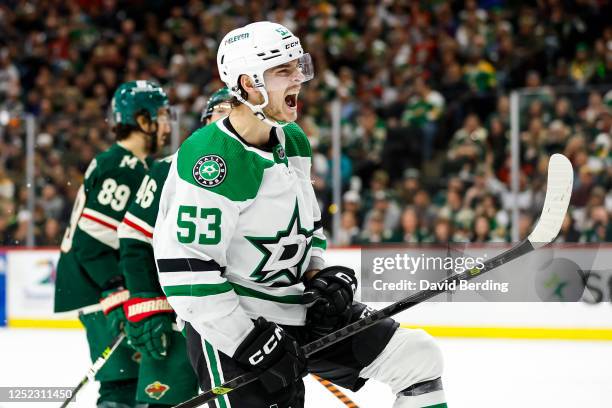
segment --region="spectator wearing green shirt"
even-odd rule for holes
[[[428,234],[427,230],[422,227],[417,210],[412,206],[408,206],[403,211],[401,216],[400,223],[394,238],[395,242],[410,243],[422,243],[431,242],[432,238]]]
[[[481,124],[479,117],[475,114],[469,114],[464,121],[463,127],[456,131],[451,141],[447,155],[449,170],[462,173],[472,173],[478,163],[484,162],[485,157],[487,136],[488,132]]]
[[[404,125],[418,127],[422,131],[424,139],[422,145],[422,155],[425,160],[429,160],[432,156],[433,144],[438,131],[438,123],[444,111],[445,101],[441,93],[431,88],[429,81],[419,75],[414,81],[413,88],[414,94],[409,100],[405,110],[402,116],[402,121]]]
[[[393,242],[393,234],[391,230],[385,228],[384,215],[381,211],[374,210],[367,222],[362,233],[356,241],[357,244],[363,245],[387,243]]]
[[[387,133],[386,124],[379,117],[374,109],[370,107],[362,107],[357,117],[357,125],[348,133],[347,153],[354,165],[353,171],[355,175],[359,176],[364,184],[368,185],[374,171],[380,168],[382,162],[381,157]]]
[[[586,227],[580,238],[580,242],[585,242],[589,243],[598,242],[610,242],[612,239],[612,224],[610,224],[610,217],[604,206],[596,206],[591,208],[590,208],[587,219]]]
[[[570,75],[577,86],[584,86],[595,73],[596,66],[590,55],[589,48],[586,43],[577,43],[575,56],[570,65]]]
[[[482,48],[475,44],[468,52],[468,60],[464,67],[464,74],[465,80],[473,93],[478,95],[490,93],[497,86],[496,76],[496,68],[482,56],[483,53]]]

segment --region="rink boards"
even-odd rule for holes
[[[558,339],[612,340],[612,306],[609,300],[612,289],[612,273],[606,272],[612,264],[612,246],[600,247],[591,257],[589,268],[599,271],[589,278],[589,288],[598,295],[599,302],[547,302],[543,303],[525,302],[430,302],[419,305],[396,316],[397,320],[410,327],[423,327],[434,336],[445,337]],[[80,324],[76,318],[76,313],[53,314],[54,285],[59,251],[53,248],[29,250],[0,248],[0,326],[5,320],[2,316],[6,312],[6,321],[9,327],[28,327],[79,328]],[[359,248],[329,249],[326,254],[327,264],[338,264],[350,266],[359,271],[361,267],[361,252]],[[380,308],[389,303],[382,302],[368,302],[372,307]],[[584,248],[574,250],[584,252]]]
[[[7,265],[6,258],[6,254],[0,251],[0,327],[5,326],[7,322],[6,309],[6,269]]]

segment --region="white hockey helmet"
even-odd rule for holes
[[[263,110],[268,103],[268,95],[265,87],[264,72],[268,69],[297,59],[299,68],[304,78],[301,82],[305,82],[315,77],[312,62],[309,54],[303,52],[299,39],[285,27],[279,24],[265,21],[252,23],[240,28],[231,31],[225,35],[220,44],[217,55],[217,63],[220,77],[232,94],[242,103],[248,106],[258,118],[272,126],[279,126],[265,117]],[[240,93],[239,84],[240,75],[246,75],[250,77],[254,85],[261,93],[264,99],[262,104],[254,105],[245,100]]]

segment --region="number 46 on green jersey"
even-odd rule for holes
[[[221,239],[221,210],[218,208],[199,208],[195,206],[189,206],[181,205],[178,210],[177,223],[178,228],[177,235],[178,241],[185,244],[193,243],[197,237],[198,244],[207,245],[215,245],[219,243]],[[203,219],[205,223],[200,222]]]

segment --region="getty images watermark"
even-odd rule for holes
[[[432,255],[427,256],[423,253],[417,256],[406,253],[396,253],[390,257],[384,256],[374,257],[372,261],[372,274],[381,275],[387,271],[399,271],[410,274],[412,279],[400,279],[399,281],[387,282],[382,278],[373,280],[373,288],[378,291],[395,290],[401,291],[412,290],[433,290],[437,289],[447,291],[467,290],[471,291],[475,290],[496,291],[507,294],[509,286],[509,282],[496,282],[491,279],[480,282],[476,282],[464,280],[447,282],[432,281],[430,277],[422,278],[415,280],[414,276],[418,272],[430,275],[432,271],[443,271],[460,274],[466,271],[478,271],[484,268],[484,262],[488,255],[480,257],[461,256],[455,257],[447,256],[443,257]]]
[[[361,301],[394,302],[421,291],[432,290],[441,290],[445,292],[435,297],[431,301],[563,301],[591,301],[612,298],[609,294],[595,287],[600,276],[609,276],[612,283],[612,272],[605,272],[612,263],[612,251],[602,251],[598,245],[551,245],[533,252],[500,267],[478,276],[487,261],[508,249],[508,244],[452,244],[443,246],[437,245],[407,245],[403,247],[363,249],[361,259]],[[468,281],[460,280],[445,282],[449,277],[469,271],[477,277]],[[594,273],[596,267],[601,268]]]
[[[74,389],[67,387],[34,387],[30,386],[24,387],[15,386],[11,387],[0,387],[0,402],[63,402],[72,396]],[[74,398],[73,401],[77,401]]]

